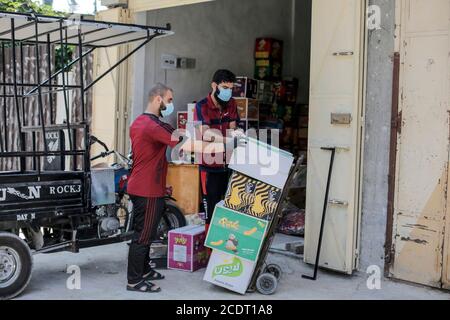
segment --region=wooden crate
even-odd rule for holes
[[[178,206],[183,210],[185,215],[195,214],[199,212],[201,199],[200,178],[199,168],[198,165],[177,165],[169,164],[168,173],[166,182],[167,186],[172,186],[173,190],[173,196],[177,201]]]

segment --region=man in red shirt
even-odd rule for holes
[[[237,124],[240,119],[238,114],[236,101],[232,97],[232,90],[237,77],[230,70],[217,70],[214,75],[211,86],[213,91],[205,98],[197,103],[195,108],[194,119],[197,123],[197,138],[201,138],[202,141],[213,142],[226,142],[230,139],[235,139],[229,136],[230,130],[238,130]],[[229,174],[226,162],[226,153],[221,154],[207,155],[199,155],[201,180],[202,184],[203,201],[206,213],[206,228],[208,229],[215,206],[219,202],[224,198],[227,188],[229,178]],[[242,131],[233,135],[238,136],[243,134]]]
[[[164,276],[152,269],[149,263],[149,254],[151,242],[155,240],[157,230],[165,205],[164,199],[166,187],[166,179],[168,164],[166,157],[167,147],[176,148],[182,151],[191,152],[199,152],[220,153],[225,151],[226,147],[223,143],[206,143],[185,138],[177,132],[168,124],[161,121],[159,117],[166,117],[174,111],[173,100],[173,90],[162,84],[158,84],[149,92],[149,100],[146,112],[135,120],[130,128],[130,136],[132,144],[133,162],[132,171],[128,183],[127,190],[133,204],[133,225],[134,233],[129,252],[128,263],[128,281],[127,290],[142,292],[159,292],[161,289],[149,281],[164,279]]]

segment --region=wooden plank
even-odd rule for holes
[[[173,196],[177,201],[177,203],[187,216],[188,215],[198,213],[200,208],[201,195],[200,182],[200,175],[198,165],[176,165],[170,164],[169,166],[166,184],[173,187]]]

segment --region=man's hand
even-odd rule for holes
[[[246,137],[245,132],[241,129],[237,129],[233,131],[232,130],[231,137],[235,138],[236,137]]]

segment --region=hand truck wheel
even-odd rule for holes
[[[271,295],[275,293],[278,285],[278,281],[276,277],[272,274],[268,273],[263,273],[257,278],[256,285],[258,292],[264,295]]]
[[[270,264],[268,265],[267,265],[264,271],[265,273],[269,273],[275,276],[277,279],[278,280],[280,279],[282,274],[282,270],[280,266],[276,264]]]

